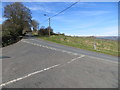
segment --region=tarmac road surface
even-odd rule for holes
[[[2,82],[0,85],[0,87],[7,88],[118,88],[118,58],[116,57],[111,56],[103,54],[92,52],[80,49],[69,47],[38,39],[33,37],[28,37],[30,38],[25,38],[20,41],[17,43],[3,48],[2,51],[3,56],[2,63]]]

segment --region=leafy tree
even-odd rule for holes
[[[39,27],[39,23],[35,20],[32,20],[32,26],[34,31],[37,31]]]
[[[38,32],[38,34],[43,36],[48,35],[49,35],[49,28],[50,30],[50,34],[53,35],[54,33],[52,28],[50,27],[45,28],[43,25]]]
[[[12,34],[12,37],[16,36],[16,38],[19,34],[19,31],[16,30],[17,26],[19,29],[19,25],[18,27],[17,24],[15,29],[14,27],[15,25],[13,23],[12,24],[10,20],[7,20],[3,22],[2,28],[3,30],[2,29],[3,35],[2,33],[3,37],[7,35],[8,35],[8,32],[11,36]]]
[[[19,34],[16,30],[16,29],[12,27],[15,25],[8,20],[7,20],[5,21],[4,22],[2,26],[2,37],[3,47],[5,43],[6,44],[11,43],[17,40],[19,35]]]
[[[15,3],[8,5],[4,8],[4,17],[8,19],[6,20],[9,20],[12,25],[14,29],[18,31],[19,35],[22,35],[22,30],[27,27],[31,27],[31,17],[32,19],[30,10],[21,3],[19,2],[15,2]]]
[[[50,35],[54,34],[53,33],[53,29],[50,27],[48,27],[44,30],[46,30],[47,35],[49,35],[49,29],[50,31]]]
[[[30,30],[31,26],[31,22],[32,22],[31,20],[32,16],[31,18],[31,14],[30,10],[21,3],[17,2],[13,3],[9,5],[6,5],[4,8],[4,17],[7,18],[6,21],[3,22],[2,27],[2,46],[5,46],[15,42],[19,40],[21,38],[18,36],[23,35],[23,30],[28,31]]]
[[[42,35],[41,36],[45,35],[45,27],[43,25],[38,32],[38,35]]]

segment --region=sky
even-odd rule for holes
[[[118,3],[116,2],[80,2],[70,8],[64,12],[55,17],[51,18],[51,26],[55,32],[65,33],[66,35],[77,36],[117,36],[118,34]],[[33,19],[37,20],[40,24],[39,27],[43,26],[48,27],[48,21],[45,19],[48,19],[48,15],[50,17],[54,15],[73,4],[75,2],[23,2],[23,4],[31,10],[32,14],[32,19]],[[0,8],[2,8],[2,12],[1,10],[0,13],[4,14],[4,8],[7,4],[11,4],[10,3],[2,2],[2,7],[0,4]],[[0,17],[0,23],[2,23],[5,19],[5,18]],[[45,13],[47,16],[44,16]]]

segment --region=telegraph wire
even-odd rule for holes
[[[54,15],[49,18],[52,18],[58,16],[58,15],[67,10],[78,3],[79,2],[81,1],[79,0],[78,1],[72,4],[68,7]],[[45,20],[40,24],[47,22],[45,21],[48,21],[48,19],[47,19]]]
[[[49,20],[47,19],[45,20],[41,23],[39,24],[42,24],[46,22],[47,21]]]
[[[79,0],[78,1],[74,3],[68,7],[56,14],[49,18],[53,18],[54,17],[67,10],[79,2],[81,1]]]

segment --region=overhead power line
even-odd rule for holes
[[[74,3],[68,7],[56,14],[49,18],[53,18],[54,17],[67,10],[79,2],[81,1],[79,0],[78,1]]]
[[[68,7],[54,15],[49,18],[52,18],[58,15],[67,10],[79,2],[81,1],[79,0],[78,1],[74,3]],[[45,21],[48,21],[48,19],[47,19],[45,20],[40,24],[47,22]]]
[[[47,19],[45,20],[41,23],[39,24],[42,24],[46,22],[47,21],[49,20]]]

